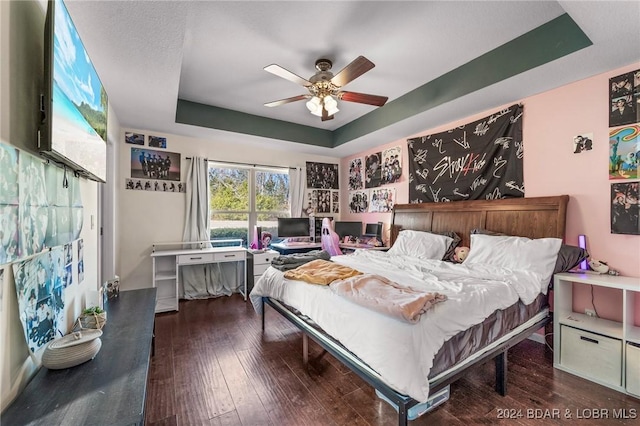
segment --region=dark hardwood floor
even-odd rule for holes
[[[267,308],[266,332],[261,331],[260,319],[249,302],[245,303],[239,295],[214,299],[180,302],[180,312],[156,315],[156,349],[150,369],[146,411],[146,425],[166,425],[390,425],[397,424],[397,413],[385,402],[378,399],[371,387],[328,354],[321,356],[321,349],[310,340],[311,361],[308,370],[302,363],[302,334],[272,309]],[[494,391],[494,362],[473,368],[463,379],[451,385],[450,399],[435,410],[409,423],[413,425],[459,425],[482,424],[537,425],[576,423],[580,425],[640,424],[640,400],[552,368],[551,353],[544,345],[526,340],[509,351],[508,395],[503,398]],[[615,409],[618,414],[623,410],[626,415],[635,419],[612,419]],[[556,418],[536,419],[532,416],[546,414]],[[606,414],[611,418],[584,418]]]

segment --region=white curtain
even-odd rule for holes
[[[306,175],[306,169],[299,167],[290,169],[289,174],[289,199],[291,211],[291,217],[302,217],[305,185]]]
[[[233,262],[186,266],[180,267],[180,297],[187,299],[199,299],[231,294],[239,290],[244,274],[238,274],[238,266]],[[210,238],[208,164],[206,159],[199,157],[193,157],[190,161],[187,174],[187,189],[185,225],[183,235],[183,242],[206,241],[205,247],[211,247]],[[185,248],[196,248],[202,246],[199,244],[195,245],[185,244]]]

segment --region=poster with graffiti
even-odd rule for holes
[[[481,119],[437,134],[408,139],[409,161],[409,201],[412,203],[524,197],[522,124],[523,106],[516,104]]]
[[[368,211],[369,201],[369,190],[359,190],[357,191],[349,191],[348,195],[349,211],[351,213],[365,213]]]
[[[640,167],[638,156],[640,155],[640,124],[635,124],[609,130],[609,179],[633,179],[640,178],[639,166]]]
[[[640,122],[640,106],[638,102],[640,99],[640,69],[635,71],[622,74],[609,79],[609,102],[610,106],[609,121],[609,127],[613,127]]]
[[[361,157],[353,159],[349,162],[349,173],[348,190],[358,190],[363,188],[363,160]]]
[[[640,235],[640,219],[639,182],[631,183],[615,183],[611,185],[611,233],[618,234],[625,234]]]
[[[396,147],[383,150],[382,155],[381,183],[384,184],[394,183],[398,181],[401,176],[402,171],[401,162],[401,147]]]
[[[34,353],[52,339],[66,334],[66,327],[64,317],[64,276],[65,272],[63,247],[55,247],[49,251],[37,255],[27,260],[13,264],[13,270],[20,317],[28,347]]]
[[[370,192],[370,197],[369,212],[380,212],[384,213],[391,212],[393,209],[396,192],[396,188],[380,188],[378,189],[372,189]]]
[[[382,152],[378,152],[372,154],[365,157],[365,188],[370,188],[377,187],[381,186],[382,182]]]
[[[18,249],[19,245],[18,228],[19,224],[18,171],[18,150],[0,143],[0,265],[9,263],[18,258],[19,254]]]
[[[328,189],[339,189],[338,170],[338,164],[333,164],[310,162],[306,162],[306,174],[307,188]]]

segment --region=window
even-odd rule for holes
[[[209,162],[210,219],[211,239],[241,238],[245,246],[253,240],[252,231],[256,225],[275,236],[277,231],[277,217],[290,217],[289,194],[289,177],[287,169],[258,168],[250,166],[231,166],[221,163]]]

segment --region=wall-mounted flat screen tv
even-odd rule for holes
[[[44,62],[45,74],[45,87],[42,106],[43,120],[39,135],[38,148],[42,155],[70,168],[82,176],[101,182],[106,182],[106,149],[108,100],[107,95],[66,7],[61,0],[49,0],[45,24],[45,58]]]

